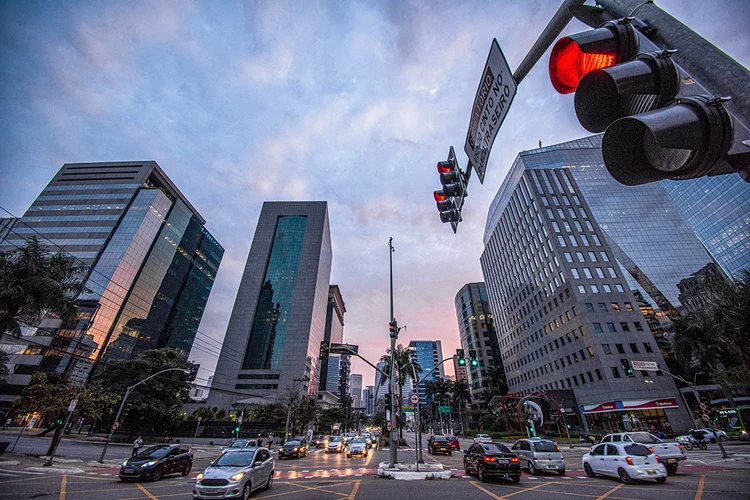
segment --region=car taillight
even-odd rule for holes
[[[661,463],[661,460],[659,456],[657,455],[655,455],[655,460],[656,458],[657,463]]]
[[[634,463],[631,457],[627,456],[629,457],[626,457],[626,462],[630,465],[634,465]]]
[[[511,460],[511,462],[519,462],[519,458],[517,457],[512,457]]]
[[[683,446],[680,444],[678,445],[680,450],[682,451],[683,450]]]
[[[494,462],[497,460],[494,457],[490,456],[484,456],[483,460],[485,461],[483,462]]]
[[[654,451],[653,447],[650,447],[648,448],[651,453],[655,452]]]

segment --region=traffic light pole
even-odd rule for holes
[[[389,446],[389,459],[390,457],[389,467],[392,468],[398,463],[397,448],[398,450],[398,437],[396,413],[397,404],[396,399],[397,389],[396,384],[395,361],[395,356],[396,342],[398,334],[398,327],[390,329],[390,342],[391,361],[390,366],[391,370],[390,379],[390,387],[391,395],[390,408],[391,424]],[[392,244],[392,236],[388,242],[389,250],[390,274],[390,323],[395,326],[393,287],[393,264],[392,255],[395,250]]]

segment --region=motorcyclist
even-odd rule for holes
[[[700,444],[704,442],[704,437],[705,437],[703,433],[697,430],[691,428],[690,435],[694,441],[698,444]]]

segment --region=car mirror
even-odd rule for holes
[[[261,465],[263,464],[263,460],[261,459],[262,460],[258,460],[252,465],[256,466]]]

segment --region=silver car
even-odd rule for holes
[[[562,476],[566,473],[564,459],[559,447],[554,441],[547,439],[534,438],[517,440],[514,444],[512,450],[519,458],[521,467],[528,469],[531,474],[536,474],[542,472],[555,472]]]
[[[194,499],[234,498],[249,499],[253,491],[261,487],[269,490],[273,484],[274,472],[274,461],[270,452],[267,448],[243,448],[238,450],[225,452],[209,465],[205,471],[197,476],[193,494]]]
[[[365,456],[368,454],[367,449],[367,440],[364,438],[355,438],[347,443],[346,448],[346,453],[349,458],[360,455]]]

